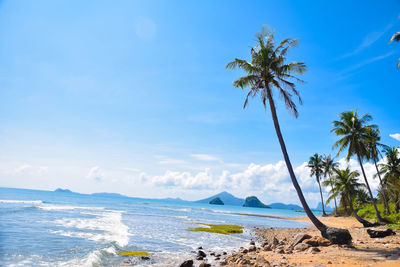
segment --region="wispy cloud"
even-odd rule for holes
[[[372,45],[382,37],[389,29],[393,27],[393,24],[388,24],[383,30],[379,31],[375,31],[368,34],[362,41],[357,48],[352,51],[343,55],[336,59],[337,60],[343,59],[349,57],[350,57],[359,53]]]
[[[155,157],[158,161],[159,164],[168,165],[179,165],[186,164],[188,163],[184,160],[171,158],[166,156],[158,155],[159,156],[155,156]]]
[[[219,158],[215,156],[207,154],[190,154],[190,158],[191,157],[198,160],[203,161],[214,161],[221,162],[223,161]]]
[[[347,74],[351,72],[361,68],[367,65],[381,60],[390,56],[394,54],[394,50],[390,52],[383,55],[378,56],[362,61],[344,70],[340,73],[342,75]]]
[[[400,141],[400,133],[397,133],[393,134],[389,134],[389,136],[399,141]]]

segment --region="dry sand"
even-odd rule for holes
[[[254,258],[264,257],[273,266],[329,266],[400,266],[400,231],[396,231],[396,235],[390,236],[383,238],[370,238],[365,228],[352,217],[320,217],[319,219],[328,226],[342,228],[348,228],[353,238],[353,247],[333,245],[326,247],[318,247],[321,251],[314,254],[308,251],[298,252],[294,252],[290,254],[280,254],[273,251],[259,251],[246,254]],[[260,237],[260,242],[265,241],[271,241],[275,235],[279,241],[285,239],[290,243],[294,236],[299,233],[307,233],[313,236],[320,236],[319,231],[313,226],[309,228],[285,229],[260,229],[256,231]],[[297,217],[293,218],[281,218],[302,221],[309,221],[307,217]],[[251,266],[249,265],[243,265],[229,261],[227,266]]]

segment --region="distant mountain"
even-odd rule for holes
[[[250,196],[245,199],[245,204],[244,202],[243,207],[248,207],[265,208],[272,208],[267,205],[263,204],[258,198],[254,196]]]
[[[91,195],[95,196],[106,197],[117,197],[122,198],[120,197],[127,198],[127,196],[117,193],[109,193],[105,192],[102,192],[98,193],[92,193]]]
[[[209,204],[220,205],[224,205],[224,202],[218,197],[217,197],[213,199],[209,202]]]
[[[334,208],[325,205],[324,208],[325,208],[325,212],[330,212],[334,211]],[[322,211],[322,204],[320,201],[317,206],[314,210],[318,211]]]
[[[166,201],[177,202],[190,202],[186,200],[184,200],[182,199],[178,197],[179,198],[169,198],[155,199],[158,200]]]
[[[292,204],[276,203],[272,203],[267,205],[271,207],[272,208],[277,209],[281,209],[298,210],[303,210],[303,207],[302,207],[298,205]]]
[[[63,193],[74,193],[68,189],[56,188],[58,189],[54,190],[54,192]]]
[[[225,191],[210,197],[196,201],[194,202],[199,203],[207,203],[207,204],[212,200],[216,198],[220,198],[226,206],[227,205],[242,206],[244,202],[244,199],[238,198],[237,198],[231,194]]]

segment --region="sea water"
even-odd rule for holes
[[[300,214],[291,210],[250,208],[237,206],[222,206],[176,201],[88,195],[82,194],[22,189],[0,188],[0,266],[171,266],[178,266],[183,260],[195,257],[194,251],[200,246],[207,250],[228,252],[241,246],[247,246],[253,235],[253,227],[307,227],[309,223],[281,219],[233,214],[240,213],[279,216],[299,216]],[[243,234],[226,235],[203,232],[188,231],[189,228],[199,226],[195,223],[224,224],[235,224],[244,226]],[[150,260],[139,257],[130,258],[123,256],[118,256],[118,252],[123,250],[144,251],[151,253]]]

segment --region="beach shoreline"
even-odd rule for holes
[[[302,251],[293,250],[288,249],[297,234],[307,234],[313,237],[321,237],[320,232],[312,225],[307,228],[260,228],[254,229],[258,238],[257,242],[249,244],[248,248],[241,248],[234,252],[223,261],[221,265],[228,266],[306,266],[400,266],[400,232],[395,229],[396,235],[388,236],[384,238],[370,238],[366,231],[359,222],[352,217],[337,217],[329,216],[318,218],[328,226],[339,228],[348,228],[353,238],[352,245],[348,246],[331,245],[325,246],[310,247]],[[273,217],[277,219],[294,220],[299,221],[310,222],[308,218],[304,216],[292,217],[268,216],[260,215],[266,217]],[[271,246],[274,242],[274,238],[278,242],[275,246]],[[386,226],[380,226],[381,229],[386,229]],[[249,216],[259,216],[250,214]]]

